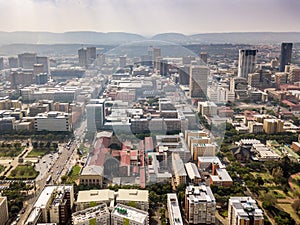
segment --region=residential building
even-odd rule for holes
[[[214,196],[209,186],[203,185],[198,186],[190,185],[186,187],[185,196],[185,208],[186,218],[189,224],[215,224],[216,201]]]
[[[135,204],[135,208],[140,209],[146,211],[148,211],[149,207],[149,191],[147,190],[128,189],[127,189],[119,189],[117,193],[116,194],[116,202],[122,204],[127,205],[131,203]]]
[[[149,221],[148,212],[125,205],[121,204],[117,204],[111,213],[111,224],[116,225],[125,225],[123,224],[132,225],[148,225],[149,223]]]
[[[263,124],[263,129],[265,133],[270,134],[280,133],[283,132],[283,128],[284,122],[282,120],[278,119],[264,119]]]
[[[33,206],[30,214],[25,223],[27,225],[35,225],[39,222],[40,223],[49,223],[66,224],[66,222],[71,216],[71,210],[73,206],[74,202],[74,190],[72,185],[65,185],[61,186],[45,186]]]
[[[185,168],[188,176],[188,180],[189,184],[190,182],[196,185],[200,183],[201,181],[201,177],[197,167],[194,163],[193,163],[190,162],[185,164]]]
[[[180,209],[180,206],[179,206],[177,197],[175,193],[168,193],[167,196],[167,203],[168,215],[170,223],[170,225],[183,225],[183,222]]]
[[[255,200],[250,197],[230,197],[228,205],[228,214],[229,224],[232,225],[238,225],[242,224],[249,225],[263,225],[264,223],[264,218],[263,211],[260,209],[258,207]]]
[[[92,207],[88,208],[81,211],[76,212],[72,214],[72,224],[75,225],[87,225],[91,224],[98,225],[110,225],[110,213],[105,203],[102,204],[94,207]]]
[[[187,175],[185,169],[184,164],[178,153],[173,153],[172,156],[172,166],[174,174],[172,181],[173,187],[178,187],[179,185],[186,184],[186,179]]]
[[[8,208],[7,197],[1,196],[0,197],[0,224],[6,224],[7,220],[9,219]]]
[[[77,199],[75,203],[76,207],[76,211],[80,211],[88,208],[92,205],[96,206],[105,203],[109,208],[113,208],[114,207],[115,199],[115,192],[111,190],[107,189],[97,189],[95,190],[90,190],[80,191],[79,190]]]

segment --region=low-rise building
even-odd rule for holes
[[[111,224],[118,225],[125,225],[123,224],[132,225],[148,225],[149,223],[148,212],[125,205],[121,204],[117,204],[111,213]]]
[[[76,211],[78,211],[83,210],[92,206],[100,205],[103,203],[104,203],[111,208],[115,207],[114,206],[115,198],[115,192],[111,190],[107,189],[103,189],[99,190],[98,189],[96,190],[92,190],[80,191],[79,190],[77,199],[75,203],[76,207]]]
[[[103,184],[103,175],[104,171],[103,170],[103,166],[90,165],[88,166],[84,166],[86,167],[82,168],[79,178],[79,180],[80,184],[87,185],[99,185],[101,188]]]
[[[50,111],[52,112],[44,113],[40,113],[35,116],[34,121],[34,126],[36,131],[70,131],[72,130],[72,126],[71,117],[69,113],[60,112],[54,111]]]
[[[190,162],[185,164],[185,168],[188,176],[188,180],[194,184],[197,184],[201,181],[201,177],[197,167],[194,163],[193,163]]]
[[[108,209],[106,204],[102,204],[97,206],[85,209],[86,210],[79,211],[72,214],[72,224],[75,225],[86,225],[90,224],[99,225],[110,225],[110,213]]]
[[[132,203],[133,204],[135,205],[135,209],[136,208],[146,211],[149,209],[149,191],[147,190],[128,189],[119,189],[117,193],[116,194],[116,202],[118,203],[127,205]]]

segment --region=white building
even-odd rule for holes
[[[147,225],[149,224],[148,217],[148,212],[144,211],[128,206],[120,204],[117,204],[111,213],[111,224],[116,225]]]
[[[214,196],[209,186],[202,185],[198,186],[195,186],[191,185],[186,188],[185,197],[185,209],[187,221],[191,224],[215,224],[216,201]]]
[[[108,209],[106,204],[102,204],[97,206],[89,208],[86,209],[72,214],[72,219],[73,225],[87,225],[91,224],[100,225],[110,225],[110,213]]]
[[[167,206],[170,223],[170,225],[183,225],[183,222],[177,197],[175,193],[168,193],[167,196]]]
[[[8,208],[7,197],[4,197],[0,196],[0,224],[5,224],[7,221],[9,217],[8,210]]]
[[[146,211],[149,209],[149,191],[147,190],[129,189],[119,189],[117,193],[116,194],[116,202],[119,203],[124,204],[128,204],[132,202],[134,202],[136,208]]]
[[[90,207],[92,203],[96,205],[100,205],[104,203],[110,207],[113,208],[114,206],[115,192],[111,190],[107,189],[102,189],[100,190],[92,190],[80,191],[79,190],[77,199],[75,203],[77,212],[78,211],[81,210],[83,210]]]
[[[50,111],[52,112],[45,113],[41,113],[37,114],[34,118],[34,127],[36,131],[44,131],[42,130],[49,131],[70,131],[72,130],[72,126],[71,117],[69,113],[60,112],[54,111]]]
[[[264,220],[263,211],[260,209],[258,207],[255,200],[250,197],[230,197],[228,207],[228,212],[229,224],[232,225],[248,224],[249,225],[262,225],[264,224]]]

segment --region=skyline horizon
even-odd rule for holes
[[[40,32],[47,31],[59,33],[67,31],[88,30],[100,32],[124,32],[140,34],[148,36],[163,33],[183,33],[189,35],[201,33],[248,32],[263,32],[267,31],[278,32],[300,32],[300,24],[296,21],[300,21],[300,15],[298,12],[300,8],[300,2],[296,0],[216,0],[212,1],[206,0],[188,0],[184,1],[176,0],[154,0],[150,1],[144,0],[62,0],[9,0],[11,1],[0,0],[0,6],[2,10],[0,17],[0,30],[10,32],[31,30],[29,31]]]

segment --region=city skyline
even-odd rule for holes
[[[144,35],[153,35],[158,33],[175,32],[187,34],[206,33],[239,32],[259,32],[266,31],[277,32],[300,31],[300,24],[296,21],[300,21],[300,16],[297,12],[300,7],[300,2],[295,0],[265,0],[261,1],[255,0],[226,0],[228,1],[216,0],[212,1],[204,0],[198,1],[194,0],[182,1],[178,0],[174,1],[169,0],[157,1],[159,0],[148,1],[144,0],[140,1],[134,0],[119,1],[99,0],[74,1],[70,0],[18,0],[6,1],[0,0],[0,6],[2,10],[0,29],[2,31],[45,31],[58,32],[88,30],[102,32],[125,32],[138,33]]]

